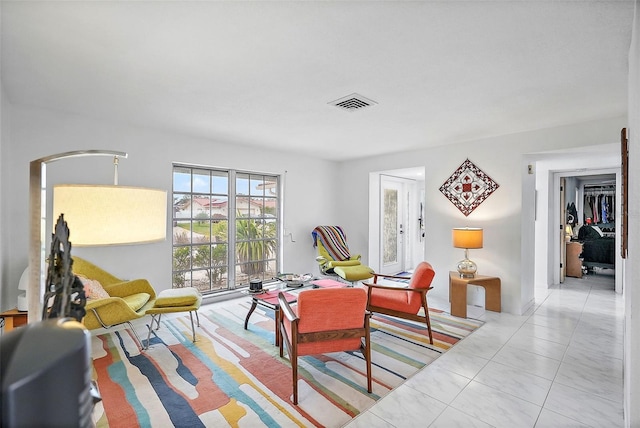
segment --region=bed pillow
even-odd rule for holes
[[[582,241],[587,240],[599,239],[601,237],[600,233],[592,226],[592,227],[583,226],[585,227],[581,227],[579,232],[578,239]]]
[[[599,237],[603,237],[604,235],[603,231],[601,230],[599,226],[595,225],[590,226],[599,234]]]

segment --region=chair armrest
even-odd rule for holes
[[[373,288],[380,289],[394,290],[401,291],[399,290],[404,291],[410,290],[407,285],[401,286],[395,287],[397,286],[388,286],[377,284],[362,282],[362,284],[370,289],[375,289]]]
[[[382,278],[397,279],[403,279],[405,280],[410,278],[403,276],[390,275],[375,273],[373,273],[374,277],[374,283],[376,283],[378,277]]]
[[[96,299],[91,299],[87,300],[85,307],[86,310],[96,309],[115,303],[123,301],[118,297],[110,297],[106,298]]]
[[[108,327],[139,318],[144,316],[144,308],[137,312],[132,310],[124,300],[118,297],[110,297],[108,298],[88,300],[85,307],[86,313],[83,322],[86,328],[90,330],[102,327]]]
[[[360,263],[361,255],[352,255],[349,259],[340,261],[328,259],[322,256],[317,256],[315,260],[321,266],[326,265],[330,267],[341,266],[350,266],[362,264]]]
[[[416,292],[420,293],[425,292],[425,293],[433,288],[434,287],[424,288],[410,288],[407,286],[402,287],[386,286],[378,284],[374,284],[363,282],[362,284],[365,286],[369,287],[369,289],[383,289],[401,291],[409,291]]]
[[[336,261],[328,261],[326,265],[333,268],[333,267],[348,266],[358,266],[362,264],[359,260],[349,259],[350,260]]]
[[[291,322],[295,322],[299,319],[298,317],[292,309],[290,305],[287,301],[282,292],[281,291],[278,295],[278,299],[281,313]]]
[[[154,288],[151,285],[146,279],[134,279],[136,280],[126,281],[109,285],[103,287],[111,297],[123,297],[138,293],[148,293],[151,299],[155,299],[156,295]]]

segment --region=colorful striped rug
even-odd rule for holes
[[[258,307],[251,317],[247,331],[243,329],[244,318],[249,310],[250,299],[238,299],[228,303],[205,307],[199,311],[200,327],[197,331],[197,342],[193,344],[188,315],[163,320],[150,348],[141,354],[127,329],[92,337],[93,375],[102,397],[93,414],[97,427],[154,427],[241,426],[245,427],[314,426],[339,427],[374,403],[483,324],[479,321],[458,319],[440,311],[430,311],[435,345],[429,345],[425,327],[419,324],[377,315],[371,321],[372,332],[373,394],[366,391],[365,365],[360,352],[327,354],[299,359],[299,406],[291,405],[291,370],[287,357],[281,359],[274,343],[274,324],[272,311]]]

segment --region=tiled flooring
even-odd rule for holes
[[[402,428],[413,427],[507,427],[512,428],[541,427],[623,427],[623,401],[622,366],[624,305],[622,297],[614,292],[613,276],[598,274],[579,279],[569,278],[559,287],[548,290],[539,290],[536,295],[536,305],[528,315],[518,316],[502,313],[485,312],[482,308],[469,307],[469,317],[481,319],[487,323],[348,424],[348,428],[393,427]],[[449,303],[429,299],[430,306],[449,311]]]

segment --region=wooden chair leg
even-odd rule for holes
[[[292,368],[293,390],[293,404],[296,405],[298,404],[298,372],[297,359],[297,355],[290,355],[291,364]]]
[[[370,394],[372,391],[372,374],[371,357],[370,334],[369,325],[369,321],[367,318],[366,324],[365,347],[364,351],[364,355],[366,363],[367,377],[367,390]]]
[[[427,302],[426,304],[426,300],[423,304],[423,307],[425,311],[425,317],[428,330],[429,340],[430,338],[430,344],[433,344],[433,339],[431,326],[429,312]]]
[[[284,355],[283,352],[283,346],[284,338],[286,334],[284,330],[283,323],[283,316],[282,311],[277,311],[277,323],[276,327],[280,333],[280,339],[278,344],[279,348],[279,355],[282,359]]]
[[[426,320],[428,331],[430,342],[430,344],[433,344],[433,338],[431,325],[430,320],[430,318],[428,314],[426,317]]]

